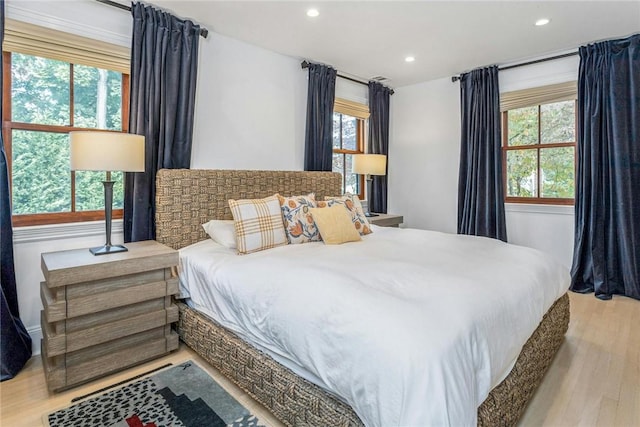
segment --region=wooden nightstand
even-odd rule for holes
[[[366,218],[370,223],[378,226],[387,227],[398,227],[403,221],[403,216],[399,215],[389,214],[385,214],[381,213],[377,215],[379,216],[371,217]]]
[[[45,280],[40,286],[43,309],[41,313],[42,339],[42,357],[48,388],[56,391],[68,388],[162,355],[178,348],[178,336],[171,328],[171,323],[178,321],[178,310],[171,297],[178,293],[178,281],[171,268],[178,265],[178,252],[155,241],[127,243],[128,252],[97,256],[92,255],[88,249],[43,253],[41,265]]]

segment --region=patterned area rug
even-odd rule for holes
[[[192,361],[188,361],[179,365],[170,367],[147,377],[80,402],[48,415],[47,420],[51,427],[75,427],[84,426],[119,427],[176,427],[180,426],[193,427],[261,427],[260,421],[223,389],[201,368]]]

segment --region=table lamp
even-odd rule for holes
[[[374,214],[370,212],[371,197],[372,191],[372,175],[377,175],[379,176],[386,175],[386,155],[376,154],[357,154],[353,156],[352,169],[353,173],[364,175],[367,182],[368,197],[367,210],[365,214],[368,217],[378,216],[378,214]]]
[[[114,181],[111,180],[111,171],[136,172],[143,172],[145,168],[145,140],[144,136],[118,132],[96,131],[74,131],[69,133],[70,137],[70,148],[71,170],[106,171],[106,177],[104,181],[106,242],[103,246],[89,249],[93,255],[102,255],[128,251],[124,245],[111,245],[112,210],[113,188]]]

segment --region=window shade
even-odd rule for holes
[[[39,26],[15,20],[7,19],[5,23],[5,36],[2,50],[7,51],[32,55],[105,69],[117,71],[126,74],[130,74],[130,49],[125,47]]]
[[[335,98],[334,105],[334,111],[343,114],[362,119],[367,120],[370,114],[368,106],[363,104],[339,98]]]
[[[539,87],[516,91],[504,93],[500,95],[500,111],[504,111],[543,104],[577,99],[577,83],[574,81]]]

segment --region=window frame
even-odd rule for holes
[[[12,83],[11,67],[12,63],[12,52],[2,50],[3,60],[3,107],[2,128],[5,151],[7,156],[10,198],[12,197],[13,185],[12,131],[17,130],[35,131],[67,134],[72,131],[84,130],[99,131],[114,131],[78,127],[74,126],[74,112],[73,73],[74,65],[82,65],[68,61],[70,68],[70,91],[69,95],[70,99],[69,111],[70,111],[69,125],[54,125],[16,122],[12,121],[12,99],[11,95]],[[25,214],[12,214],[12,222],[14,227],[30,226],[104,220],[105,209],[88,211],[76,211],[75,182],[75,172],[71,170],[71,210],[67,212],[60,212]],[[121,108],[121,114],[122,132],[127,134],[129,122],[129,95],[130,75],[121,72],[122,77],[121,92],[122,103]],[[123,219],[123,209],[112,209],[112,219]],[[27,53],[26,55],[39,56]]]
[[[345,155],[351,155],[364,154],[365,119],[355,116],[350,115],[334,109],[333,114],[340,114],[341,118],[340,123],[341,128],[340,135],[340,146],[343,146],[342,140],[343,136],[342,129],[342,116],[345,115],[355,118],[357,123],[356,130],[356,140],[357,150],[351,150],[340,148],[332,148],[332,154],[340,154],[343,156],[342,187],[342,192],[345,193],[346,177],[347,173],[346,166],[346,160]],[[360,200],[364,200],[365,189],[364,186],[364,177],[362,174],[358,174],[358,182],[359,192],[357,195]]]
[[[577,157],[576,157],[578,129],[577,110],[577,99],[574,99],[574,133],[575,139],[573,142],[551,143],[541,143],[541,106],[545,104],[561,102],[560,101],[531,105],[531,107],[537,106],[537,128],[537,144],[514,146],[508,146],[508,113],[510,110],[501,111],[502,127],[502,145],[501,143],[503,177],[504,199],[504,203],[534,204],[555,205],[575,205],[575,198],[540,197],[541,182],[540,151],[546,149],[568,147],[573,147],[574,151],[574,179],[577,171]],[[508,151],[523,150],[535,150],[536,152],[536,163],[537,167],[536,174],[536,197],[517,197],[508,195],[507,157]],[[522,108],[526,107],[522,106],[512,109]],[[574,190],[575,188],[575,178],[574,180]]]

